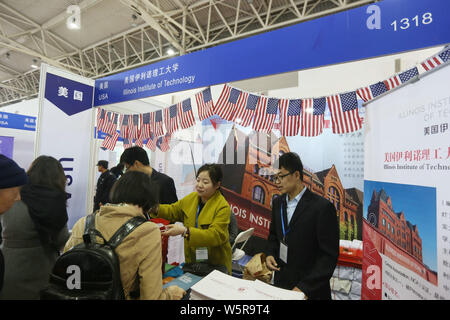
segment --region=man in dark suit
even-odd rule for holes
[[[101,174],[97,182],[96,193],[94,197],[94,211],[99,210],[101,206],[109,202],[109,193],[113,186],[116,181],[116,176],[108,170],[108,161],[104,160],[100,160],[97,164],[98,170]]]
[[[120,159],[120,163],[124,164],[126,170],[136,170],[141,171],[148,174],[151,178],[151,180],[157,184],[159,188],[159,204],[170,204],[178,201],[175,187],[173,179],[170,177],[153,169],[150,165],[148,156],[146,151],[142,148],[137,146],[133,146],[124,150],[122,154]]]
[[[286,289],[300,291],[304,293],[308,299],[331,299],[331,291],[329,282],[337,263],[339,252],[339,230],[335,206],[324,198],[313,193],[303,185],[303,166],[299,156],[295,153],[290,152],[282,155],[274,166],[276,172],[274,181],[282,195],[273,200],[272,207],[272,217],[266,253],[266,263],[268,268],[275,272],[274,279],[274,285]]]

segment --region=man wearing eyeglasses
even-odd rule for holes
[[[300,291],[304,293],[308,299],[331,299],[331,291],[329,282],[337,263],[339,252],[339,231],[336,210],[333,204],[324,198],[311,192],[303,183],[303,166],[299,156],[295,153],[290,152],[282,155],[274,166],[275,174],[274,181],[282,195],[273,200],[272,207],[272,217],[266,252],[266,263],[268,268],[275,272],[274,279],[275,286],[286,289]]]

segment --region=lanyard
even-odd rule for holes
[[[283,205],[281,205],[281,217],[282,225],[283,237],[283,241],[285,241],[286,235],[289,233],[290,229],[289,227],[286,231],[285,227],[283,215]],[[287,217],[287,208],[285,208],[286,214]]]
[[[195,227],[198,228],[198,218],[200,211],[200,203],[199,203],[196,215]]]

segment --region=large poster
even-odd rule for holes
[[[89,177],[94,175],[94,164],[91,160],[93,146],[92,142],[94,124],[93,101],[93,80],[87,79],[44,65],[41,71],[44,75],[40,91],[40,106],[38,120],[35,155],[49,155],[59,160],[63,167],[67,178],[67,184],[66,191],[69,197],[68,204],[68,213],[69,217],[68,226],[70,230],[76,221],[87,214],[93,202],[92,193],[92,186]]]
[[[450,253],[449,246],[450,224],[450,94],[448,87],[450,76],[450,67],[446,65],[438,70],[428,73],[424,77],[374,101],[366,106],[364,193],[364,218],[363,237],[364,245],[362,299],[450,299]]]

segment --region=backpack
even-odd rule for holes
[[[86,216],[85,228],[83,236],[83,242],[77,245],[57,258],[57,259],[50,275],[49,284],[45,289],[41,290],[40,295],[41,300],[118,300],[125,299],[120,274],[120,265],[119,260],[115,252],[115,248],[121,243],[126,236],[143,223],[147,221],[144,217],[134,217],[129,220],[116,231],[109,241],[104,238],[99,231],[95,229],[95,213]],[[103,243],[96,243],[96,236],[103,238]]]

